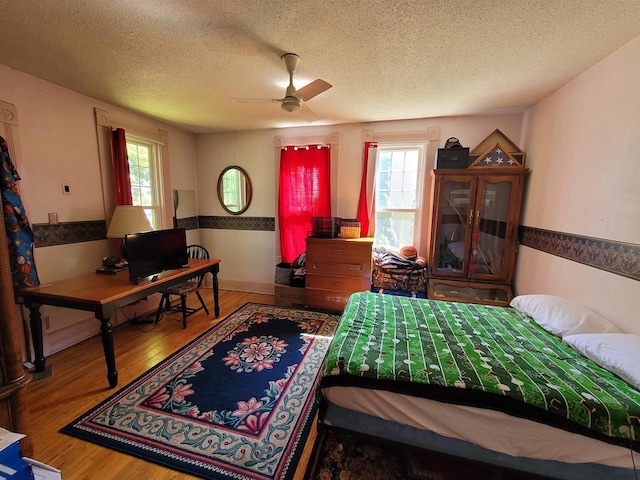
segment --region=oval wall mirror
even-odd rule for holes
[[[252,195],[251,183],[248,175],[245,170],[238,166],[229,166],[222,171],[218,179],[217,190],[218,198],[223,208],[229,213],[233,215],[239,215],[246,211],[250,204]]]

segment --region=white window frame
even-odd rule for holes
[[[380,212],[413,212],[414,218],[413,245],[417,247],[422,244],[421,240],[423,223],[423,216],[422,212],[423,208],[425,191],[425,177],[427,169],[427,142],[382,142],[378,141],[376,152],[376,172],[375,176],[376,188],[375,187],[377,198],[377,185],[380,162],[380,156],[381,152],[390,151],[397,151],[418,150],[418,163],[415,208],[411,209],[391,208],[378,208],[377,201],[375,207],[375,216]],[[392,245],[388,247],[395,247],[399,248],[403,245]]]
[[[150,176],[151,204],[141,204],[145,211],[154,230],[158,230],[163,228],[163,221],[164,215],[162,197],[162,185],[161,150],[158,146],[158,143],[133,134],[126,133],[126,138],[127,148],[131,145],[149,149],[149,164]],[[141,205],[134,200],[133,205]],[[132,189],[136,186],[132,185]]]

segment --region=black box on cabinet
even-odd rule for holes
[[[464,169],[468,167],[469,163],[469,148],[439,148],[438,151],[436,161],[436,169]]]
[[[313,217],[312,220],[312,236],[318,238],[333,238],[337,237],[340,231],[341,217]]]

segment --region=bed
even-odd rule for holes
[[[329,350],[318,389],[321,406],[320,423],[407,444],[558,479],[636,479],[635,464],[640,448],[640,394],[637,387],[597,364],[569,343],[590,339],[627,337],[614,326],[591,317],[569,318],[574,312],[560,312],[564,304],[540,307],[533,304],[533,314],[543,312],[547,320],[534,319],[525,308],[497,307],[401,297],[362,291],[350,297]],[[533,296],[538,303],[547,296]]]

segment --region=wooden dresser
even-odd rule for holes
[[[371,286],[372,266],[372,238],[345,239],[335,238],[317,238],[309,237],[306,241],[306,268],[305,291],[305,305],[311,308],[330,311],[342,312],[350,295],[355,292],[369,290]]]

